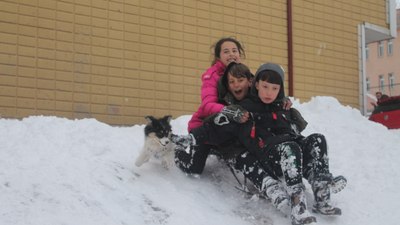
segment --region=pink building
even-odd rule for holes
[[[400,22],[400,9],[396,9],[397,21],[397,37],[393,39],[385,40],[368,44],[366,48],[366,73],[367,95],[367,111],[370,113],[373,109],[371,102],[375,102],[375,94],[378,90],[389,96],[393,96],[400,95]]]

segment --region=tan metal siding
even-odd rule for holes
[[[313,0],[309,1],[292,1],[294,5],[293,13],[294,29],[294,90],[295,96],[301,99],[309,99],[313,96],[324,95],[334,96],[343,104],[358,107],[359,80],[358,73],[358,29],[357,25],[364,21],[385,27],[385,1],[324,1]]]
[[[243,43],[247,54],[246,64],[254,71],[263,62],[271,61],[282,64],[287,71],[287,25],[285,0],[214,1],[202,0],[134,0],[130,1],[114,0],[2,0],[0,4],[0,117],[20,118],[32,115],[52,115],[70,118],[83,118],[92,117],[110,124],[125,124],[143,123],[145,114],[159,116],[169,113],[175,117],[193,113],[200,103],[200,75],[210,64],[212,58],[210,46],[222,36],[235,36]],[[343,103],[356,106],[358,102],[358,75],[357,26],[362,20],[385,27],[385,1],[360,1],[297,0],[293,1],[294,34],[294,96],[306,100],[315,95],[333,95]]]

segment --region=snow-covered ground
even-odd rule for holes
[[[139,168],[134,166],[134,162],[144,142],[143,124],[130,127],[113,127],[92,119],[70,120],[62,118],[37,116],[20,120],[0,119],[0,225],[132,225],[153,224],[180,225],[221,225],[270,224],[281,225],[290,224],[290,219],[273,208],[267,200],[250,197],[234,188],[237,183],[225,165],[213,157],[209,158],[205,171],[200,177],[187,176],[175,167],[166,171],[157,160],[153,160]],[[400,130],[388,130],[384,126],[369,121],[361,115],[359,111],[350,107],[341,105],[333,97],[315,97],[310,102],[300,103],[294,100],[294,106],[302,112],[309,124],[304,134],[318,132],[326,135],[329,146],[331,172],[336,175],[342,174],[348,178],[348,185],[346,189],[332,197],[332,202],[343,210],[343,215],[337,218],[317,216],[318,224],[335,225],[398,225],[400,220]],[[182,134],[186,133],[186,124],[190,115],[177,118],[172,121],[174,133]],[[310,206],[312,203],[311,193],[307,191]]]

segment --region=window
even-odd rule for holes
[[[391,40],[389,40],[387,44],[387,55],[390,56],[393,54],[393,41]]]
[[[388,75],[389,81],[388,79],[389,83],[389,89],[394,89],[395,81],[395,79],[393,73],[389,73]]]
[[[370,58],[369,57],[369,48],[367,45],[365,49],[366,59]]]
[[[382,57],[383,55],[384,48],[383,43],[381,40],[378,44],[378,57]]]
[[[370,82],[369,78],[366,78],[366,87],[368,93],[370,90]]]
[[[384,86],[384,76],[383,75],[379,75],[379,89],[382,93],[383,92]]]

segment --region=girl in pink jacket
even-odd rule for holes
[[[220,39],[215,45],[214,50],[214,59],[210,68],[202,75],[201,100],[201,104],[196,112],[193,114],[191,119],[188,124],[188,129],[189,133],[191,130],[200,126],[203,124],[203,120],[208,116],[212,115],[219,112],[224,108],[223,104],[218,103],[218,95],[217,88],[218,82],[220,78],[223,74],[226,67],[230,62],[235,62],[240,63],[242,55],[244,58],[245,53],[243,48],[239,41],[230,37]]]

